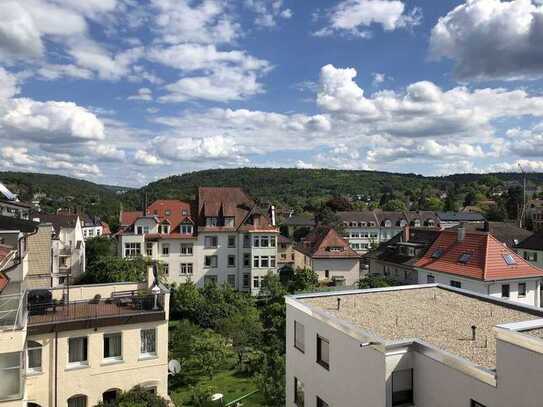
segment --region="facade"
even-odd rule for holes
[[[311,231],[316,225],[314,218],[308,216],[302,215],[292,215],[284,220],[283,225],[286,228],[289,239],[294,239],[296,231],[300,230],[304,230]]]
[[[538,231],[533,234],[522,241],[515,247],[516,252],[526,260],[535,265],[543,269],[543,231]]]
[[[503,298],[537,307],[541,305],[541,284],[543,277],[543,270],[528,262],[489,233],[481,232],[466,232],[463,227],[456,230],[443,230],[425,254],[415,264],[418,274],[418,284],[436,283],[449,285],[487,295]]]
[[[277,258],[278,270],[285,266],[295,268],[295,259],[296,253],[294,249],[294,245],[293,241],[283,235],[279,235],[277,239]]]
[[[527,202],[526,215],[527,219],[532,225],[532,229],[535,231],[539,231],[543,230],[543,199],[534,199]]]
[[[390,240],[400,232],[407,225],[418,228],[434,228],[439,227],[439,220],[434,212],[430,211],[413,211],[397,212],[376,210],[372,211],[337,212],[343,226],[345,239],[349,242],[351,248],[361,255],[367,254],[372,249],[374,249],[382,243]]]
[[[93,217],[86,215],[81,217],[82,226],[81,224],[83,236],[85,240],[96,237],[104,236],[108,236],[111,234],[110,229],[108,224],[104,222],[98,217]]]
[[[141,255],[159,261],[166,266],[168,283],[181,283],[190,280],[201,286],[207,283],[229,284],[240,291],[246,291],[255,294],[259,292],[263,278],[269,273],[275,273],[277,269],[277,239],[280,232],[273,222],[273,211],[262,210],[239,188],[199,188],[197,201],[192,205],[186,202],[161,200],[154,202],[147,210],[145,216],[128,216],[134,218],[133,223],[125,227],[119,235],[121,256],[126,257]]]
[[[436,216],[438,217],[441,228],[445,229],[469,223],[479,225],[482,227],[484,224],[485,220],[484,216],[480,213],[474,212],[436,212]]]
[[[533,407],[540,406],[540,376],[543,371],[543,313],[540,309],[450,287],[430,284],[367,290],[358,290],[297,295],[286,297],[286,406],[394,407],[399,406],[438,407],[505,407],[514,406]]]
[[[349,246],[348,242],[344,239],[332,228],[321,227],[316,229],[312,232],[299,244],[295,246],[295,268],[308,268],[314,271],[318,276],[320,282],[331,283],[337,286],[353,286],[360,278],[360,256]]]

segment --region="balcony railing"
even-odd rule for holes
[[[27,306],[26,299],[26,292],[9,295],[0,295],[0,331],[23,329],[26,322],[26,310]]]
[[[54,302],[43,304],[33,304],[28,306],[29,322],[29,326],[40,324],[94,319],[121,316],[127,316],[164,311],[164,294],[153,295],[149,294],[140,295],[136,294],[134,295],[116,295],[111,298],[104,299],[98,298],[88,300],[68,302]]]

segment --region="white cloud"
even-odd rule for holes
[[[385,31],[392,31],[400,28],[411,27],[420,24],[421,18],[421,13],[420,9],[416,8],[406,12],[405,4],[399,0],[345,0],[341,2],[328,13],[329,24],[313,34],[317,36],[324,36],[336,34],[346,34],[363,38],[367,38],[371,36],[369,29],[373,24],[380,24]]]
[[[25,8],[16,1],[5,1],[0,4],[0,55],[5,58],[14,57],[37,57],[41,56],[44,50],[44,46],[42,42],[40,33],[31,15],[25,9]]]
[[[93,72],[87,69],[79,67],[75,65],[71,64],[62,65],[58,64],[46,64],[39,68],[37,72],[40,77],[47,80],[55,80],[59,79],[63,77],[70,77],[80,79],[90,79],[94,77]]]
[[[283,0],[245,0],[244,5],[256,14],[255,24],[264,27],[272,27],[276,25],[278,18],[289,19],[294,15],[291,9],[283,7]]]
[[[380,147],[370,150],[367,155],[369,161],[375,162],[386,161],[393,161],[408,158],[438,159],[443,160],[455,160],[459,158],[477,158],[484,157],[485,153],[480,145],[475,145],[464,143],[449,143],[441,144],[434,140],[429,139],[425,140],[411,140],[407,143],[391,143],[385,147]]]
[[[239,158],[237,153],[238,149],[233,138],[220,135],[199,138],[195,137],[182,138],[178,137],[159,136],[153,140],[153,144],[162,157],[177,161],[187,161],[210,160],[224,159],[235,160]]]
[[[127,98],[129,100],[149,101],[153,101],[152,90],[148,88],[140,88],[137,93],[136,95],[132,95]]]
[[[134,157],[135,161],[140,164],[148,166],[154,166],[163,164],[163,162],[160,158],[153,154],[147,151],[140,149],[135,152]]]
[[[119,150],[116,146],[103,144],[99,144],[95,146],[89,146],[89,149],[99,158],[107,160],[117,161],[121,161],[125,159],[125,151]]]
[[[21,166],[28,165],[34,165],[36,161],[32,159],[28,153],[28,149],[23,147],[18,147],[7,146],[0,149],[0,153],[3,159],[11,163],[12,164],[16,163]]]
[[[434,59],[447,58],[455,61],[455,74],[460,79],[478,79],[482,80],[499,79],[535,79],[543,76],[543,9],[543,5],[529,0],[514,0],[510,1],[492,0],[468,0],[441,18],[432,30],[430,42],[430,54]]]
[[[0,66],[0,114],[2,110],[2,107],[1,103],[11,98],[16,95],[19,91],[17,85],[17,81],[16,77],[5,70]]]

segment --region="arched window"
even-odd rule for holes
[[[121,391],[118,389],[110,389],[103,393],[102,397],[103,403],[106,406],[114,406],[117,398],[119,394]]]
[[[87,396],[83,395],[75,395],[68,399],[68,407],[87,407]]]
[[[27,343],[27,371],[30,373],[37,373],[42,371],[42,346],[39,342],[29,340]]]

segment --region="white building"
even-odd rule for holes
[[[101,220],[99,217],[94,217],[86,215],[80,217],[82,224],[82,230],[83,236],[85,240],[96,237],[105,236],[109,236],[111,232],[110,233],[109,225]]]
[[[451,287],[430,284],[379,289],[296,295],[286,298],[286,406],[392,407],[397,406],[440,407],[541,407],[540,387],[543,370],[543,310]]]
[[[238,290],[259,293],[263,278],[269,273],[277,272],[277,240],[279,231],[274,222],[274,216],[266,210],[262,210],[239,188],[199,188],[197,201],[194,205],[197,213],[191,213],[191,205],[185,202],[172,200],[159,200],[150,205],[145,215],[135,216],[133,212],[129,212],[125,221],[121,213],[121,223],[128,224],[119,234],[119,248],[123,257],[146,256],[159,261],[166,266],[168,283],[185,282],[190,280],[201,286],[208,282],[230,285]]]

